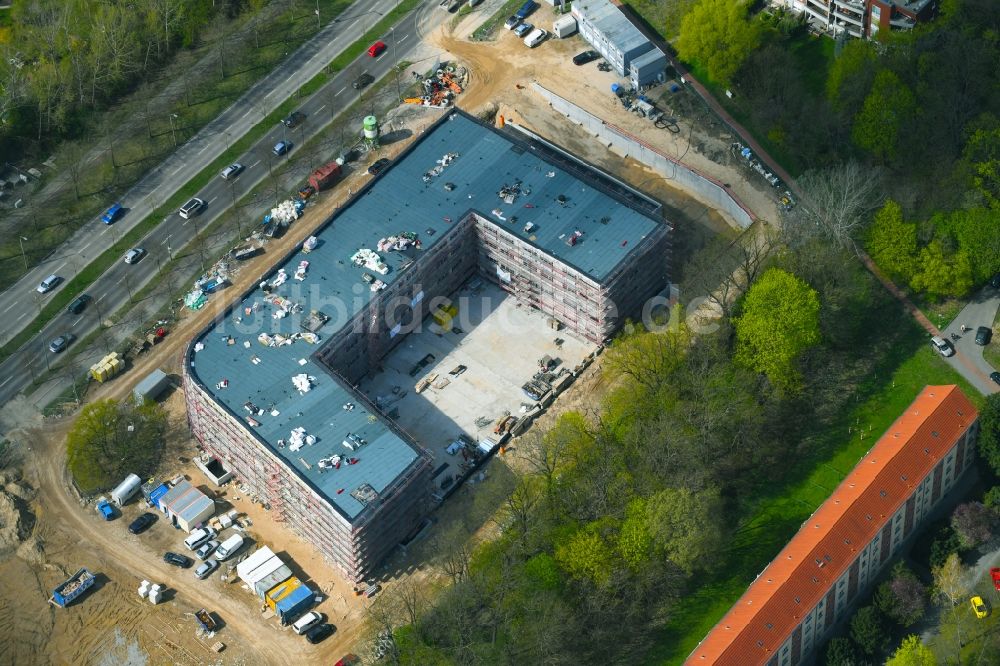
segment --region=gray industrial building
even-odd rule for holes
[[[637,88],[665,80],[666,57],[628,18],[622,11],[609,0],[578,0],[573,3],[571,13],[577,20],[580,33],[607,61],[621,76],[629,78],[633,87]]]

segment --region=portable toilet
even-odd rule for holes
[[[130,474],[126,479],[119,484],[111,493],[111,499],[117,506],[121,507],[139,491],[142,482],[139,476],[135,474]]]

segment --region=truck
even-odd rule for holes
[[[113,520],[115,513],[114,509],[107,498],[102,496],[97,500],[96,507],[97,511],[100,513],[105,521]]]
[[[54,589],[50,598],[49,602],[56,605],[61,608],[65,608],[81,595],[94,584],[96,577],[87,568],[80,568],[76,573]]]
[[[195,612],[194,617],[202,629],[207,632],[214,632],[218,627],[218,625],[212,616],[206,609],[202,608]]]

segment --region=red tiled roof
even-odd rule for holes
[[[745,593],[688,657],[686,665],[715,664],[741,666],[764,664],[773,657],[804,618],[810,612],[887,522],[893,516],[978,416],[977,410],[956,386],[928,386],[897,420],[752,584]]]

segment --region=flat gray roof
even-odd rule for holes
[[[259,288],[252,289],[195,338],[189,351],[191,375],[222,405],[243,422],[250,416],[261,425],[245,426],[292,467],[315,490],[352,521],[366,506],[351,494],[365,483],[381,494],[420,457],[422,451],[396,431],[311,356],[371,301],[372,293],[350,256],[361,247],[376,250],[380,238],[414,231],[423,245],[420,251],[378,253],[391,270],[378,278],[391,285],[405,270],[402,265],[420,257],[472,210],[599,281],[635,250],[659,222],[650,216],[658,206],[639,194],[534,141],[486,126],[459,111],[452,111],[415,141],[389,168],[371,181],[317,231],[319,246],[307,255],[297,251],[283,258],[266,277],[269,281],[282,268],[289,278],[268,296]],[[260,334],[291,336],[302,331],[300,323],[314,308],[332,317],[317,333],[322,338],[318,346],[300,339],[286,346],[266,347],[257,340]],[[294,452],[277,444],[299,426],[318,440]],[[276,295],[301,305],[301,311],[276,319],[278,308],[270,301]],[[337,454],[359,461],[333,470],[320,470],[318,461]],[[520,180],[521,195],[510,205],[501,200],[497,191]],[[304,373],[314,379],[311,390],[300,395],[291,378]],[[354,453],[342,444],[350,432],[368,442]],[[437,176],[427,176],[447,152],[458,155]],[[302,260],[310,262],[304,281],[292,277]],[[572,247],[565,240],[577,231],[583,233]],[[531,233],[523,231],[527,221],[538,226]]]
[[[652,45],[646,37],[628,19],[620,9],[608,0],[576,0],[573,4],[574,10],[591,23],[612,43],[624,54],[630,54],[633,50],[642,48],[646,44]]]

